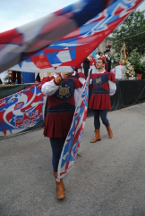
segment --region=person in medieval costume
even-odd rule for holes
[[[111,52],[109,48],[107,51],[106,49],[106,56],[105,54],[106,62],[106,69],[109,73],[111,70]]]
[[[63,179],[58,179],[57,176],[58,166],[64,143],[70,128],[72,122],[73,116],[78,100],[78,95],[80,95],[82,90],[82,83],[76,77],[72,78],[72,76],[73,72],[71,73],[66,73],[60,74],[56,73],[52,76],[43,78],[41,85],[42,92],[46,95],[48,96],[48,104],[47,113],[44,130],[43,134],[50,139],[51,146],[52,150],[53,175],[55,177],[56,183],[56,188],[57,192],[56,195],[58,200],[63,199],[65,195],[64,190],[64,186]]]
[[[111,129],[110,124],[107,118],[108,109],[109,110],[111,109],[110,94],[109,95],[110,89],[112,95],[115,93],[116,89],[115,81],[115,77],[114,74],[110,73],[105,70],[105,57],[104,57],[97,59],[97,65],[96,63],[97,70],[96,68],[93,70],[92,71],[90,79],[90,83],[92,83],[92,93],[89,105],[89,108],[93,110],[94,117],[95,137],[89,142],[93,143],[97,141],[101,140],[100,131],[100,122],[99,118],[101,117],[101,119],[104,125],[105,125],[108,132],[109,137],[111,138],[113,137],[113,133]]]

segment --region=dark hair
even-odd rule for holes
[[[107,53],[112,50],[108,49],[106,51]]]
[[[105,64],[105,62],[102,58],[98,58],[98,60],[102,60],[102,63]]]

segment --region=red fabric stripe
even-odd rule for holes
[[[1,33],[0,36],[0,44],[8,44],[13,43],[19,45],[23,44],[22,43],[23,38],[23,34],[18,32],[17,29],[12,29]]]

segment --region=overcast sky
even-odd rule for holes
[[[29,22],[35,20],[51,13],[66,6],[75,2],[77,1],[75,0],[0,0],[0,32],[6,31],[6,30],[14,28],[18,26],[20,26]],[[145,10],[145,0],[139,7],[140,10]]]

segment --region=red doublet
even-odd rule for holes
[[[49,96],[48,94],[48,104],[47,113],[44,130],[43,134],[48,137],[51,138],[61,138],[66,137],[69,131],[72,121],[73,116],[75,109],[75,99],[74,94],[76,89],[77,89],[83,86],[82,85],[81,83],[78,79],[74,78],[70,78],[72,79],[64,80],[62,83],[53,95]],[[49,77],[42,79],[42,85],[47,82],[54,80],[54,77],[49,78]]]
[[[109,87],[108,80],[115,82],[115,78],[113,74],[106,71],[107,72],[101,73],[95,73],[91,75],[92,83],[92,93],[90,101],[89,106],[90,109],[99,110],[109,110],[111,109],[111,105],[109,91]]]

